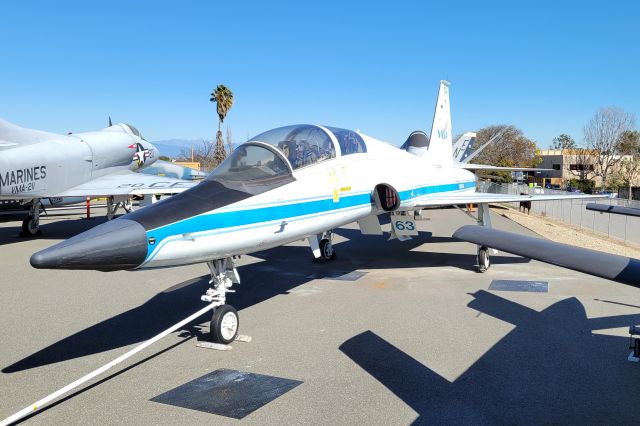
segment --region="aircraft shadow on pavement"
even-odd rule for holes
[[[107,221],[106,216],[98,216],[92,217],[89,221],[79,216],[74,218],[56,220],[49,223],[45,217],[41,219],[41,227],[42,234],[32,238],[38,239],[53,240],[61,240],[70,238]],[[23,217],[15,220],[15,226],[7,227],[0,227],[0,245],[4,245],[23,242],[27,239],[19,236],[21,229],[21,224]]]
[[[239,270],[243,284],[233,287],[238,291],[228,295],[227,302],[239,311],[282,294],[313,279],[336,276],[336,271],[346,273],[363,268],[371,269],[404,268],[439,266],[453,266],[473,271],[477,256],[470,254],[454,254],[410,251],[424,243],[437,242],[455,242],[450,238],[431,238],[430,233],[422,233],[420,237],[405,242],[387,241],[388,236],[362,236],[359,230],[339,229],[338,233],[349,240],[335,245],[338,254],[336,260],[325,264],[311,262],[310,248],[298,246],[283,246],[252,254],[267,261],[241,266]],[[209,274],[176,285],[154,296],[143,304],[78,332],[32,354],[2,369],[2,373],[12,373],[94,354],[142,342],[191,314],[201,306],[200,297],[208,287]],[[495,256],[492,260],[494,264],[505,263],[522,263],[530,261],[524,258]],[[207,319],[204,315],[199,321]]]
[[[640,323],[640,314],[588,319],[582,304],[575,298],[564,299],[539,312],[482,290],[472,294],[475,298],[468,307],[514,325],[514,329],[497,343],[452,383],[371,331],[366,331],[344,342],[339,349],[346,355],[408,405],[418,414],[416,424],[628,424],[636,423],[640,412],[636,392],[640,378],[639,366],[625,360],[629,352],[627,338],[596,334],[592,331]]]

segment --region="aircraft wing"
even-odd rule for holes
[[[128,195],[161,194],[172,194],[181,192],[197,184],[196,182],[166,177],[162,177],[138,173],[130,171],[123,171],[103,176],[64,191],[55,195],[55,197],[94,196]]]
[[[465,225],[457,230],[453,235],[454,238],[544,262],[637,287],[640,287],[640,260],[601,252],[546,240],[474,225]]]
[[[587,210],[598,211],[596,212],[605,213],[618,214],[626,216],[633,216],[640,217],[640,209],[636,208],[627,207],[602,204],[589,203],[585,206]]]
[[[472,171],[478,170],[487,171],[549,171],[554,169],[529,168],[525,167],[505,167],[486,165],[479,164],[461,163],[456,163],[455,165],[456,167]]]
[[[591,195],[583,195],[585,194],[576,195],[518,195],[475,192],[476,193],[467,193],[440,195],[441,194],[431,195],[416,199],[413,208],[419,208],[423,207],[469,204],[502,203],[507,202],[567,200],[578,199],[595,199],[606,198],[605,196]]]

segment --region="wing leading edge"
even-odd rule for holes
[[[456,167],[472,171],[480,170],[485,171],[549,171],[553,169],[530,168],[524,167],[505,167],[486,165],[479,164],[461,163],[455,163]]]
[[[473,193],[467,193],[444,195],[436,194],[416,199],[412,208],[417,208],[433,206],[444,206],[451,205],[472,204],[498,203],[509,202],[544,201],[562,200],[587,199],[592,200],[606,197],[602,196],[592,195],[521,195],[499,194],[477,192]]]

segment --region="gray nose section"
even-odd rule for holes
[[[103,224],[32,255],[30,262],[34,268],[45,269],[67,269],[108,271],[132,269],[138,266],[145,260],[147,252],[146,229],[136,221],[120,218]]]

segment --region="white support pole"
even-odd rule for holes
[[[199,317],[217,305],[210,304],[183,320],[157,335],[139,345],[117,358],[110,362],[51,394],[41,399],[0,422],[0,426],[5,426],[15,422],[40,409],[46,404],[63,395],[86,382],[99,375],[139,352],[166,336]]]

